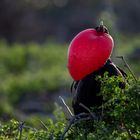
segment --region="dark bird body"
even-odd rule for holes
[[[72,105],[74,112],[75,115],[78,114],[85,112],[87,112],[88,111],[81,106],[80,107],[79,103],[85,104],[84,105],[89,108],[97,106],[101,106],[103,101],[102,96],[97,96],[97,95],[100,91],[101,85],[100,81],[96,80],[96,78],[98,75],[103,76],[105,72],[108,72],[108,75],[109,77],[114,76],[120,76],[125,77],[127,76],[125,72],[114,65],[115,64],[110,61],[112,60],[108,60],[104,66],[97,71],[94,72],[86,76],[86,77],[79,81],[75,81],[77,82],[72,86],[75,88],[76,93],[73,99],[72,104]],[[121,83],[121,88],[124,88],[125,84],[123,83]]]

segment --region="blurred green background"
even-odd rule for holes
[[[71,105],[72,94],[70,92],[70,88],[72,80],[67,70],[67,50],[70,42],[74,36],[82,30],[89,28],[93,28],[97,26],[101,20],[103,20],[115,42],[115,46],[112,58],[115,63],[129,73],[125,67],[121,59],[116,58],[116,56],[124,56],[136,76],[139,77],[140,75],[139,71],[140,67],[140,7],[139,0],[93,0],[76,0],[78,1],[70,0],[1,0],[0,5],[0,120],[8,120],[13,117],[19,120],[33,120],[33,117],[39,116],[43,117],[50,116],[52,117],[52,113],[55,107],[54,103],[60,104],[59,96],[62,96],[66,101],[68,105]]]

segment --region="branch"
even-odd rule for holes
[[[89,112],[92,117],[97,120],[97,116],[94,114],[96,113],[94,113],[86,106],[82,103],[79,103],[79,105]]]
[[[60,96],[59,97],[60,99],[66,108],[72,118],[74,116],[72,112],[65,102],[63,98]]]
[[[70,121],[68,125],[63,132],[60,138],[60,140],[63,140],[65,136],[65,135],[68,131],[74,122],[75,118],[76,117],[72,117],[72,119]]]
[[[123,60],[121,61],[123,61],[125,65],[123,66],[126,66],[129,71],[133,77],[136,82],[137,82],[137,79],[130,67],[124,58],[124,56],[118,56],[115,58],[119,58]]]
[[[25,122],[21,122],[19,125],[18,130],[19,136],[19,140],[21,140],[23,127],[24,127]]]
[[[60,140],[63,140],[67,132],[68,132],[72,125],[74,125],[81,122],[82,121],[93,120],[93,117],[91,113],[80,113],[80,114],[73,116],[70,120],[67,127],[65,129],[62,134],[60,138]]]
[[[44,126],[47,131],[48,131],[48,129],[44,122],[43,121],[39,119],[39,120],[43,126]]]

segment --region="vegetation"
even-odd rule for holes
[[[0,82],[0,140],[56,140],[60,139],[73,140],[73,139],[80,140],[140,140],[140,78],[139,80],[140,75],[139,71],[140,67],[140,30],[139,26],[140,22],[140,7],[139,0],[134,1],[130,0],[124,1],[120,0],[116,1],[98,0],[91,1],[49,0],[34,0],[16,0],[10,1],[1,0],[0,9]],[[96,26],[100,20],[103,20],[109,31],[115,40],[115,45],[112,57],[114,63],[127,72],[128,74],[129,72],[121,59],[116,58],[116,56],[123,56],[130,66],[135,75],[138,77],[138,81],[133,80],[133,77],[128,77],[125,89],[119,89],[119,83],[123,80],[115,77],[109,78],[106,74],[104,78],[98,77],[102,82],[102,89],[100,94],[103,95],[104,102],[102,106],[98,108],[91,108],[89,114],[86,114],[86,117],[74,116],[68,120],[66,117],[68,115],[63,113],[62,108],[55,103],[54,98],[59,96],[59,93],[63,95],[70,96],[70,87],[72,80],[67,71],[67,52],[68,44],[64,44],[65,42],[69,42],[77,33],[84,29],[96,27]],[[67,98],[66,103],[71,105],[71,98]],[[36,41],[31,43],[25,44],[26,42]],[[56,109],[54,112],[54,104],[56,104]],[[58,43],[51,43],[54,41]],[[6,39],[6,41],[2,40],[1,39]]]
[[[103,95],[104,102],[102,107],[92,109],[95,113],[98,119],[92,119],[88,121],[83,121],[79,119],[79,123],[74,123],[69,129],[64,139],[71,140],[75,139],[78,140],[132,140],[136,140],[140,139],[140,120],[139,122],[140,115],[140,78],[136,83],[132,78],[128,78],[128,83],[124,89],[119,89],[119,84],[122,80],[122,79],[114,77],[109,78],[106,74],[103,78],[99,77],[102,81],[102,90],[101,94]],[[64,131],[66,127],[68,122],[66,122],[65,115],[60,111],[59,107],[55,112],[55,120],[48,119],[44,122],[41,121],[42,127],[43,128],[37,129],[28,126],[28,124],[20,123],[14,120],[6,123],[2,123],[0,126],[0,138],[6,140],[17,140],[21,139],[38,140],[48,140],[46,139],[58,140]]]
[[[10,115],[13,111],[13,107],[23,100],[27,96],[31,96],[33,100],[35,94],[37,98],[37,95],[41,96],[46,95],[51,92],[52,93],[61,89],[67,89],[70,84],[70,78],[67,71],[66,64],[67,60],[66,57],[67,53],[67,49],[66,47],[50,43],[42,45],[40,45],[32,43],[24,45],[18,44],[9,45],[4,42],[1,41],[0,48],[0,115],[4,112],[10,113]]]
[[[51,95],[60,90],[66,89],[68,91],[70,87],[71,79],[68,73],[66,68],[67,62],[67,45],[61,45],[53,43],[48,43],[40,45],[35,43],[23,44],[16,43],[10,44],[4,41],[0,41],[0,121],[1,119],[0,128],[0,139],[4,140],[8,140],[23,139],[37,140],[42,139],[40,140],[53,139],[59,139],[62,134],[67,126],[67,122],[65,116],[60,108],[56,110],[53,117],[48,118],[48,110],[52,113],[54,102],[49,105],[49,109],[45,109],[46,113],[42,115],[36,114],[28,115],[28,117],[18,107],[20,103],[24,100],[24,106],[27,104],[25,98],[32,100],[41,96],[44,98],[47,95]],[[124,139],[128,140],[132,138],[140,139],[139,125],[139,105],[140,79],[136,84],[130,77],[129,83],[124,90],[120,90],[117,86],[119,80],[109,79],[109,81],[106,77],[103,81],[102,93],[100,93],[104,95],[105,102],[104,107],[104,115],[102,119],[101,112],[97,112],[98,116],[98,120],[91,120],[90,123],[82,121],[78,124],[72,125],[66,134],[64,139],[82,139],[103,140],[107,139],[114,140]],[[120,37],[115,51],[115,55],[123,55],[127,60],[131,60],[129,64],[136,75],[139,76],[139,62],[137,58],[134,60],[130,57],[133,50],[137,47],[139,43],[139,39],[135,38],[130,41],[123,37]],[[123,64],[121,60],[114,59],[117,63],[119,65]],[[15,118],[15,120],[7,121],[4,120],[9,120],[8,114],[11,118]],[[46,127],[44,127],[39,119],[43,121]],[[26,121],[22,126],[21,120]],[[96,113],[96,108],[92,110]],[[22,128],[22,133],[20,137],[21,128]],[[45,100],[46,104],[50,103]],[[45,108],[45,106],[41,106],[41,108]],[[107,121],[111,119],[111,122]],[[85,126],[87,126],[85,131]],[[121,66],[123,69],[123,65]],[[22,117],[25,115],[26,117]]]

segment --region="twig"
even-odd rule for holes
[[[24,127],[25,122],[21,122],[19,125],[18,130],[19,136],[19,140],[21,140],[23,127]]]
[[[65,136],[65,135],[68,131],[73,123],[74,123],[75,117],[73,117],[69,122],[68,126],[66,127],[60,138],[60,140],[63,140]]]
[[[63,139],[65,135],[68,131],[72,125],[73,123],[74,125],[74,122],[84,116],[85,118],[86,113],[82,113],[77,115],[76,115],[71,118],[68,124],[68,125],[65,129],[60,138],[60,140],[64,140]]]
[[[19,134],[19,140],[21,140],[21,139],[23,135],[22,134],[23,129],[31,129],[33,131],[37,131],[37,129],[35,128],[33,128],[29,126],[25,125],[25,122],[19,122],[18,131],[17,136],[17,138]],[[25,138],[25,140],[27,139],[27,135]]]
[[[69,122],[67,126],[61,135],[60,140],[63,140],[67,132],[68,132],[72,125],[74,125],[81,122],[82,121],[84,121],[96,119],[97,121],[97,118],[95,114],[87,107],[82,103],[80,103],[78,104],[90,113],[81,113],[77,115],[73,115],[71,111],[67,105],[66,104],[64,100],[60,95],[59,97],[67,109],[70,115],[71,115],[71,120],[70,118]]]
[[[60,99],[68,111],[71,117],[73,117],[74,116],[70,109],[67,105],[64,100],[60,95],[59,97]]]
[[[47,131],[48,131],[48,129],[44,122],[43,121],[39,119],[39,120],[43,126],[44,126]]]
[[[64,139],[65,135],[71,127],[71,126],[81,122],[81,121],[92,120],[93,120],[93,117],[91,113],[80,113],[80,114],[73,116],[70,120],[67,127],[65,129],[62,134],[60,138],[60,140],[63,140]]]
[[[81,122],[82,121],[94,120],[92,119],[94,118],[90,115],[84,118],[81,118],[74,121],[73,125],[77,125],[76,124]]]
[[[118,56],[115,58],[119,58],[123,60],[121,61],[123,61],[125,65],[123,66],[126,66],[129,71],[133,77],[136,82],[137,82],[137,79],[130,67],[124,58],[124,56]]]
[[[94,114],[96,113],[94,113],[86,106],[82,103],[79,103],[79,105],[89,112],[94,119],[97,119],[97,116]]]
[[[82,103],[79,103],[79,105],[85,109],[90,113],[91,113],[91,110],[86,106]]]
[[[27,129],[31,129],[33,131],[37,131],[37,129],[35,128],[33,128],[29,126],[24,125],[23,128]]]

